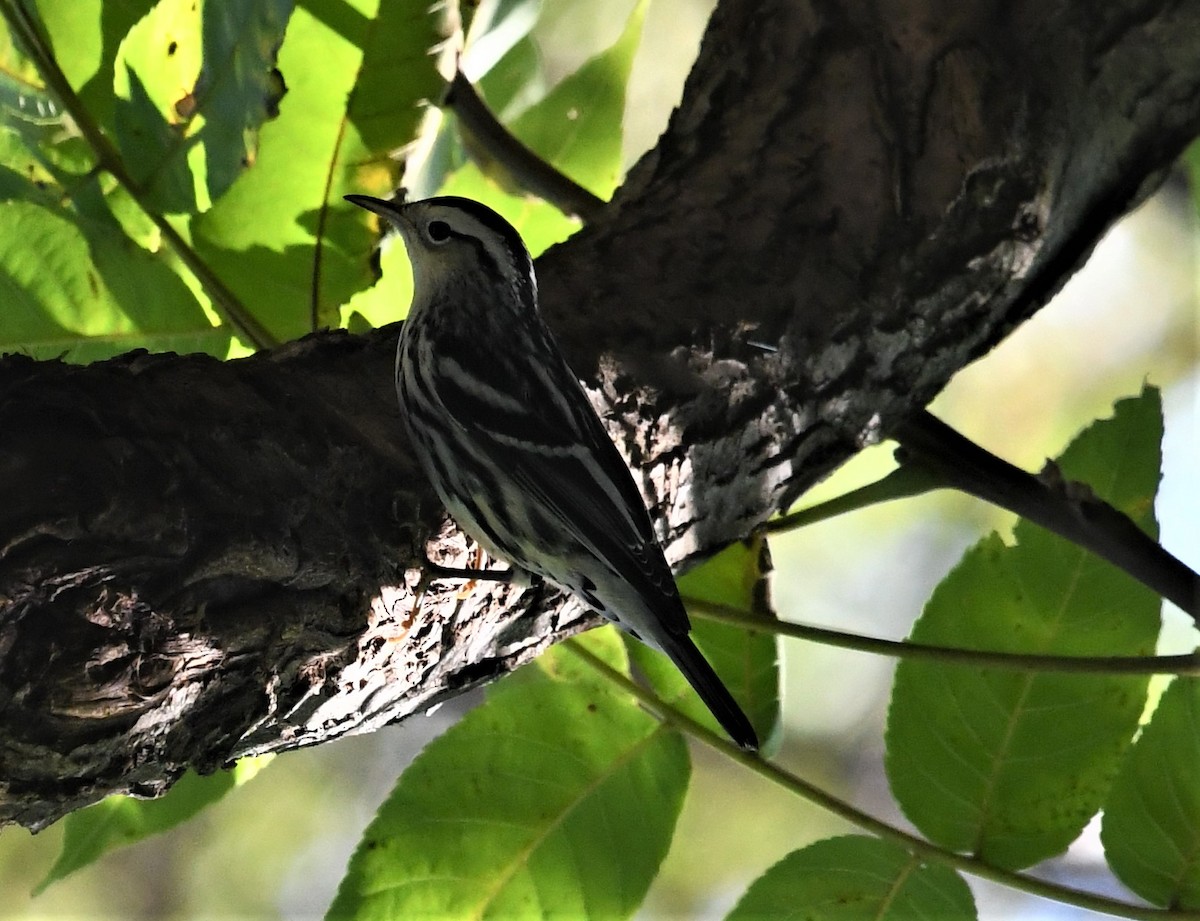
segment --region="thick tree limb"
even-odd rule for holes
[[[814,2],[726,0],[718,9],[671,126],[596,222],[538,262],[545,311],[648,487],[673,559],[683,565],[748,532],[864,444],[884,435],[1043,303],[1200,128],[1200,2]],[[393,328],[363,337],[324,333],[240,362],[141,354],[83,369],[10,359],[0,364],[0,819],[38,827],[111,791],[159,792],[189,764],[208,770],[238,755],[305,745],[394,721],[512,668],[589,621],[550,593],[482,583],[461,603],[448,585],[415,610],[409,567],[438,511],[406,452],[391,391]]]

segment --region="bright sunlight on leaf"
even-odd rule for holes
[[[530,665],[489,689],[488,700],[428,747],[406,771],[364,835],[328,916],[333,919],[564,917],[613,919],[629,917],[641,902],[667,850],[689,778],[689,763],[682,737],[632,704],[633,700],[567,650],[554,647]],[[622,645],[611,626],[579,640],[613,667],[627,669]]]

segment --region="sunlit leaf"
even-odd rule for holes
[[[195,147],[190,101],[202,60],[200,4],[193,0],[162,0],[128,32],[120,47],[115,65],[114,84],[116,94],[114,124],[118,144],[125,167],[152,207],[163,213],[188,213],[208,204],[197,196],[197,186],[203,184],[203,159],[189,155]]]
[[[119,47],[130,29],[155,7],[156,0],[37,0],[36,8],[51,42],[56,60],[93,119],[110,131],[114,128],[114,74]]]
[[[0,202],[0,285],[5,309],[0,321],[0,351],[19,352],[37,357],[64,357],[76,361],[89,361],[123,352],[136,346],[165,350],[222,352],[228,333],[214,329],[190,290],[162,259],[138,247],[116,228],[23,201]]]
[[[203,64],[189,104],[196,114],[204,118],[198,137],[204,148],[208,193],[213,200],[218,198],[256,158],[258,129],[276,111],[284,88],[274,69],[275,57],[295,0],[240,0],[236,3],[207,1],[203,6]]]
[[[354,0],[337,7],[338,15],[318,17],[308,5],[298,8],[291,17],[277,63],[288,89],[279,106],[279,116],[261,127],[258,159],[211,209],[192,222],[196,247],[255,315],[280,338],[292,338],[316,327],[340,323],[339,306],[373,281],[368,258],[376,237],[371,216],[341,200],[346,192],[388,195],[394,182],[395,164],[388,154],[415,134],[421,100],[436,95],[440,82],[427,51],[437,40],[435,21],[423,0]]]
[[[632,704],[632,699],[600,676],[569,650],[557,648],[492,688],[487,701],[428,747],[406,771],[360,843],[328,917],[342,919],[559,917],[616,919],[629,917],[641,901],[666,852],[690,773],[687,753],[680,737]],[[620,642],[609,628],[587,635],[587,647],[615,667],[625,668]]]

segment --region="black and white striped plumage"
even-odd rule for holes
[[[577,596],[613,622],[669,656],[736,743],[747,749],[757,749],[757,736],[745,715],[688,636],[690,624],[642,500],[628,470],[540,316],[532,262],[518,233],[494,211],[470,199],[446,197],[399,205],[361,195],[347,199],[382,216],[400,231],[409,252],[414,278],[414,301],[399,337],[396,372],[397,390],[412,442],[426,472],[456,523],[492,554]]]

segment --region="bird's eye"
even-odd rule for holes
[[[428,238],[435,243],[443,243],[450,239],[451,231],[449,224],[444,221],[438,220],[434,220],[429,222],[426,229]]]

